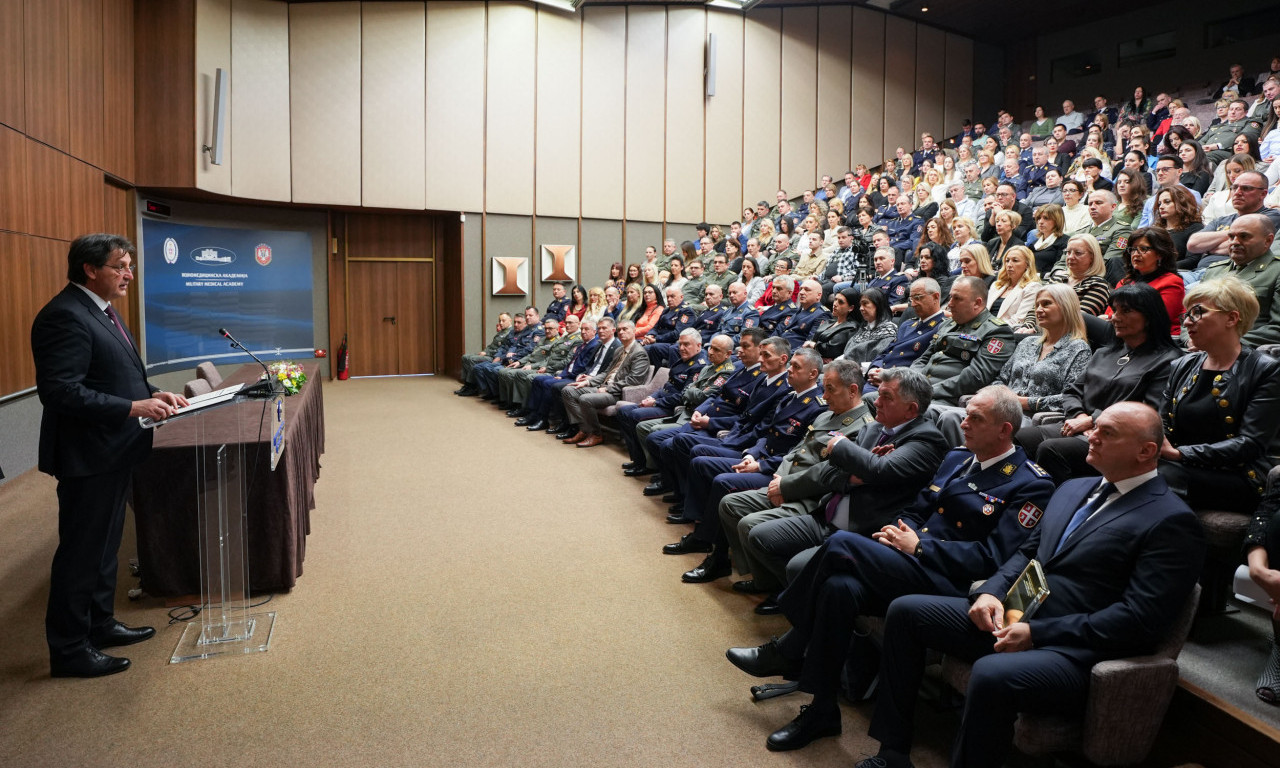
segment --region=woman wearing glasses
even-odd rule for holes
[[[1193,351],[1173,364],[1161,409],[1166,438],[1160,452],[1160,472],[1173,491],[1184,498],[1189,505],[1252,514],[1260,503],[1270,465],[1266,449],[1280,426],[1280,362],[1240,343],[1257,318],[1259,307],[1253,288],[1232,275],[1196,283],[1185,295],[1183,320]]]
[[[1181,313],[1185,291],[1184,281],[1177,271],[1176,261],[1177,253],[1172,238],[1166,230],[1156,227],[1138,229],[1132,232],[1127,249],[1126,276],[1119,281],[1118,286],[1141,282],[1146,283],[1159,292],[1172,318]],[[1174,321],[1171,325],[1171,336],[1178,336],[1182,326]]]

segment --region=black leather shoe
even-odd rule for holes
[[[799,749],[820,738],[841,735],[841,721],[838,707],[832,709],[818,710],[811,706],[801,706],[800,712],[795,719],[769,736],[766,743],[767,747],[770,751],[787,751]]]
[[[51,661],[51,677],[58,678],[76,677],[81,678],[99,677],[125,671],[130,665],[130,661],[126,658],[113,657],[104,654],[91,646],[68,658]]]
[[[525,428],[529,431],[541,431],[547,428],[546,420],[538,419],[530,422]]]
[[[633,461],[629,461],[621,464],[621,469],[626,470],[637,468],[637,466],[643,466],[637,462]]]
[[[454,392],[454,394],[465,397],[474,397],[479,394],[479,390],[475,387],[467,386]]]
[[[545,428],[545,432],[552,435],[556,434],[562,430],[562,425],[558,423],[548,421]]]
[[[94,647],[99,649],[129,645],[145,641],[156,635],[153,627],[143,627],[131,628],[119,622],[115,622],[114,624],[90,634],[90,642]]]
[[[568,425],[555,434],[556,439],[564,440],[578,433],[578,429],[576,425]]]
[[[510,407],[505,413],[506,417],[517,418],[524,414],[523,413],[523,409],[516,407]]]
[[[643,488],[643,494],[646,496],[655,496],[667,493],[666,489],[660,478],[653,481]]]
[[[709,553],[714,549],[711,543],[702,541],[694,538],[692,534],[687,534],[678,542],[666,545],[662,549],[664,554],[675,555],[697,553]]]
[[[677,503],[681,503],[683,499],[678,493],[670,492],[663,495],[661,499],[662,502],[670,504]]]
[[[755,607],[754,612],[758,615],[775,615],[780,614],[782,610],[775,597],[771,595]]]
[[[623,473],[628,477],[639,477],[651,474],[654,471],[643,465],[642,466],[625,469]]]
[[[747,594],[760,594],[768,591],[756,586],[754,579],[748,580],[736,581],[732,583],[732,589],[737,592]]]
[[[790,659],[784,656],[778,647],[776,638],[772,638],[769,642],[757,647],[739,647],[731,648],[726,651],[726,658],[738,668],[754,677],[768,677],[779,676],[789,680],[798,679],[802,666],[802,661]]]
[[[697,520],[685,517],[683,513],[673,513],[668,515],[665,519],[666,523],[675,525],[676,524],[697,524]]]
[[[686,583],[708,583],[730,575],[731,571],[731,564],[722,560],[714,551],[698,566],[682,575],[682,581]]]
[[[530,423],[530,417],[526,416],[520,416],[514,423],[516,427],[527,427]]]

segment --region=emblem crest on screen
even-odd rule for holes
[[[175,239],[171,237],[164,239],[163,248],[163,254],[166,263],[171,265],[177,262],[179,255],[179,248]]]
[[[268,266],[272,259],[272,249],[268,244],[258,244],[255,248],[255,259],[258,264],[262,266]]]
[[[228,249],[214,246],[195,248],[190,254],[191,259],[199,264],[210,265],[219,265],[230,264],[234,262],[236,258],[236,254],[232,251]]]

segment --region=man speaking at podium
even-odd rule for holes
[[[126,237],[93,233],[73,241],[68,252],[68,285],[37,314],[31,334],[38,395],[43,406],[39,450],[39,469],[58,478],[59,544],[53,559],[46,623],[52,677],[95,677],[123,671],[130,665],[128,659],[104,655],[100,649],[140,642],[154,636],[154,628],[130,628],[113,618],[118,552],[133,469],[150,451],[152,432],[142,429],[137,418],[163,419],[188,402],[180,396],[150,386],[136,345],[109,301],[125,297],[134,276],[135,247]]]

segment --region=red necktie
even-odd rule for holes
[[[133,345],[131,338],[121,323],[116,312],[114,310],[112,306],[108,304],[105,310],[105,312],[112,321],[131,348]]]

